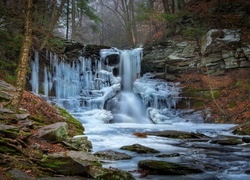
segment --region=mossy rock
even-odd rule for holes
[[[210,141],[210,143],[218,144],[223,145],[236,145],[241,144],[244,142],[240,139],[234,138],[233,137],[225,138],[221,137],[223,138],[216,138]]]
[[[44,139],[50,142],[61,142],[65,139],[67,138],[68,134],[68,124],[65,122],[58,122],[47,126],[45,126],[39,129],[38,132],[37,131],[39,137]]]
[[[146,132],[147,135],[150,135],[164,137],[168,138],[183,139],[196,138],[200,139],[203,138],[207,138],[207,136],[203,135],[205,134],[191,132],[187,132],[171,130],[167,130],[163,131],[158,131]]]
[[[59,107],[55,107],[59,110],[60,114],[64,119],[67,123],[69,128],[69,135],[72,136],[80,135],[84,134],[84,128],[81,122],[77,120],[64,109],[63,109]]]
[[[66,152],[62,152],[58,153],[50,154],[42,159],[39,164],[43,167],[48,168],[49,168],[60,174],[73,176],[74,175],[88,175],[88,169],[92,166],[101,166],[101,163],[94,156],[81,151],[68,151]]]
[[[92,147],[92,143],[90,142],[86,136],[81,136],[83,137],[79,137],[69,138],[62,142],[65,144],[65,145],[74,150],[83,151],[87,152],[91,151]]]
[[[109,169],[98,166],[91,166],[89,169],[89,173],[93,178],[101,180],[134,180],[135,178],[129,173],[125,171],[117,169],[109,168]]]
[[[0,153],[4,153],[5,155],[5,153],[12,154],[16,154],[16,150],[12,148],[7,146],[1,145],[0,147]],[[0,143],[1,144],[1,141]]]
[[[99,151],[94,154],[96,156],[100,159],[115,160],[120,160],[131,159],[133,158],[129,155],[124,153],[117,152],[112,150],[106,150],[104,151]]]
[[[134,145],[123,146],[119,149],[126,150],[136,152],[141,154],[142,153],[158,153],[160,152],[156,150],[152,148],[151,148],[138,144],[132,144]]]
[[[240,127],[240,126],[233,131],[234,134],[243,135],[250,135],[250,124],[247,126]]]
[[[185,166],[174,163],[164,161],[150,160],[143,160],[138,162],[138,167],[142,169],[147,171],[149,174],[154,175],[185,175],[199,173],[203,173],[203,171],[199,169],[190,168]]]
[[[0,134],[1,136],[9,138],[14,139],[19,135],[19,128],[14,126],[8,125],[0,124]]]

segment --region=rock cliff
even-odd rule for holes
[[[172,37],[160,43],[144,47],[144,54],[142,64],[142,73],[149,72],[155,73],[156,77],[164,79],[168,81],[181,81],[183,101],[179,103],[178,108],[186,108],[203,109],[206,117],[207,122],[231,122],[236,123],[249,121],[250,79],[250,42],[244,41],[241,30],[223,29],[210,29],[204,36],[201,41],[201,45],[196,41],[187,39],[183,37]]]

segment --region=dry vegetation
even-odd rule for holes
[[[180,79],[183,89],[183,95],[189,97],[191,102],[191,108],[203,110],[209,108],[212,116],[207,120],[211,122],[228,123],[243,123],[250,120],[250,88],[249,69],[240,69],[238,70],[233,70],[221,76],[211,76],[199,74],[188,74],[182,75]]]

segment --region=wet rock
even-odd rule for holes
[[[245,173],[250,175],[250,169],[248,170],[246,170]]]
[[[125,171],[116,169],[110,168],[109,169],[98,166],[91,166],[89,169],[89,173],[93,178],[103,180],[134,180],[135,178],[129,173]]]
[[[42,159],[40,163],[42,167],[50,168],[60,174],[64,175],[68,175],[72,176],[77,175],[88,175],[88,171],[91,166],[101,166],[100,162],[98,162],[97,158],[92,155],[86,153],[82,151],[68,151],[66,152],[62,152],[51,154],[50,154]]]
[[[162,154],[155,156],[158,157],[162,158],[169,157],[178,157],[181,155],[178,153],[174,153],[172,154]]]
[[[235,137],[227,137],[220,136],[216,137],[209,142],[211,143],[223,145],[236,145],[244,143],[239,139]]]
[[[122,153],[111,150],[106,150],[104,151],[99,151],[94,154],[96,156],[101,159],[114,160],[119,160],[129,159],[133,158],[129,155],[125,153]]]
[[[250,122],[248,121],[245,123],[243,123],[237,126],[232,128],[231,131],[232,129],[234,134],[245,135],[250,135]]]
[[[44,138],[46,140],[50,142],[60,142],[62,141],[67,137],[68,133],[68,124],[65,122],[59,122],[46,126],[43,127],[38,130],[38,135],[40,138]]]
[[[139,144],[134,144],[132,145],[124,146],[119,149],[131,151],[139,153],[158,153],[160,152],[156,150]]]
[[[198,173],[202,173],[203,171],[199,169],[190,168],[188,167],[173,163],[169,162],[152,160],[143,160],[138,162],[138,167],[144,170],[148,171],[149,174],[156,175],[184,175]]]
[[[250,137],[244,137],[243,136],[242,141],[246,143],[250,143]]]
[[[198,138],[206,138],[208,137],[203,134],[199,133],[187,132],[171,130],[167,130],[163,131],[158,131],[146,132],[147,135],[159,136],[161,137],[174,138],[181,139]]]
[[[79,137],[69,138],[62,142],[70,148],[72,148],[74,150],[89,152],[92,148],[92,144],[88,139],[86,136],[81,136]]]
[[[196,149],[203,149],[208,152],[212,151],[216,151],[220,152],[229,153],[234,152],[241,151],[242,148],[238,147],[236,147],[222,146],[218,144],[200,143],[192,144],[194,143],[183,143],[178,146],[182,147]]]

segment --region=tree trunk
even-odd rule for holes
[[[71,40],[76,40],[76,19],[75,21],[76,15],[76,9],[75,5],[76,7],[75,0],[72,0],[72,29]]]
[[[33,0],[27,0],[27,7],[25,21],[25,31],[24,38],[22,44],[22,46],[19,57],[18,70],[17,75],[16,90],[13,98],[10,102],[10,109],[17,113],[19,109],[22,97],[23,97],[23,93],[26,81],[27,67],[29,62],[30,56],[30,50],[32,42],[32,12]]]
[[[69,5],[70,6],[69,0],[67,0],[67,5],[66,18],[66,40],[70,39],[69,38],[69,16],[70,12],[69,14],[70,9]]]
[[[170,15],[170,9],[169,5],[168,0],[162,0],[163,5],[164,9],[164,10],[165,13],[169,13]]]
[[[131,24],[132,22],[131,26],[132,40],[134,46],[137,42],[137,35],[136,28],[135,15],[134,4],[134,0],[130,0],[132,1],[130,2],[131,4],[131,8],[130,6],[131,10],[131,20],[132,18]]]
[[[48,29],[48,34],[47,32],[46,36],[40,46],[39,51],[41,51],[47,44],[49,40],[50,36],[53,31],[60,16],[62,12],[64,5],[66,1],[67,0],[62,0],[60,5],[57,10],[56,5],[56,0],[54,0],[54,8],[52,12],[52,15]]]

